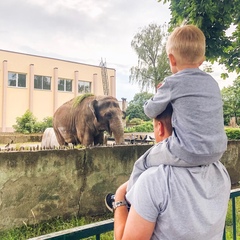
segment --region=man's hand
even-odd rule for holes
[[[127,188],[128,181],[124,183],[117,189],[117,190],[115,194],[115,202],[120,201],[125,199],[126,192]]]

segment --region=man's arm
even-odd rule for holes
[[[145,240],[150,239],[154,230],[155,224],[154,222],[150,222],[141,217],[135,210],[133,206],[132,205],[128,214],[128,210],[126,206],[121,206],[115,209],[114,218],[114,232],[115,240]],[[127,187],[127,183],[125,183],[119,187],[116,192],[115,197],[115,201],[121,201],[125,199],[126,189]]]

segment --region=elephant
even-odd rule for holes
[[[124,118],[124,112],[120,108],[117,99],[111,96],[96,96],[92,94],[85,94],[74,98],[60,106],[55,112],[53,118],[53,126],[58,142],[60,146],[66,145],[71,142],[74,145],[80,144],[86,146],[100,145],[104,143],[104,131],[108,132],[111,136],[113,132],[116,144],[124,144],[124,132],[122,118]]]

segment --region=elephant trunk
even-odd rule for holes
[[[124,130],[123,125],[121,120],[117,120],[119,121],[112,121],[112,123],[110,123],[110,128],[113,134],[116,144],[124,144]]]

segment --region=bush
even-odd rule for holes
[[[128,121],[130,122],[128,123],[138,125],[145,123],[144,122],[142,119],[138,118],[134,118]]]
[[[147,121],[149,122],[145,122],[139,125],[125,129],[125,132],[153,132],[153,126],[152,121]]]
[[[226,136],[227,134],[228,139],[232,140],[234,139],[236,140],[240,140],[240,128],[225,128]]]
[[[35,116],[28,110],[27,110],[22,117],[17,117],[16,120],[17,125],[13,125],[13,127],[15,130],[17,132],[25,134],[34,133],[43,133],[46,128],[51,127],[52,127],[52,117],[48,117],[44,118],[42,122],[38,122]]]
[[[41,132],[41,133],[45,131],[46,128],[54,126],[53,125],[53,118],[51,117],[48,117],[44,118],[42,122],[36,122],[35,127],[35,132]]]
[[[136,126],[125,128],[124,132],[128,133],[131,132],[153,132],[153,126],[152,121],[146,121],[148,122],[144,122],[141,124]],[[229,140],[240,140],[240,128],[234,128],[226,127],[225,130],[227,136]]]

